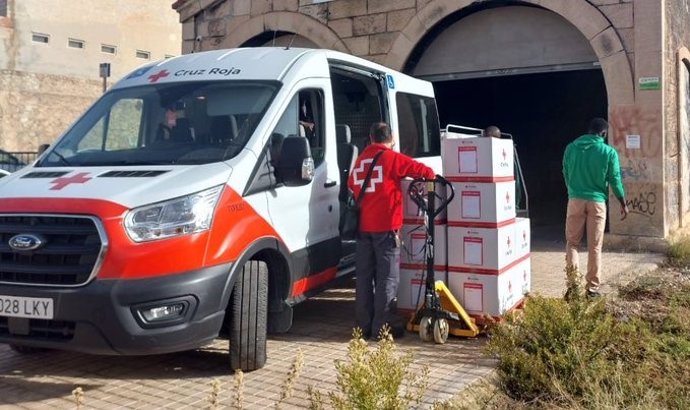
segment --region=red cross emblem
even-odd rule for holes
[[[69,185],[75,183],[81,184],[85,183],[93,178],[88,177],[89,173],[84,172],[68,177],[61,177],[53,180],[50,183],[55,185],[50,190],[60,190]]]
[[[166,70],[162,70],[158,72],[153,74],[148,77],[149,81],[149,82],[154,83],[158,81],[160,79],[169,76],[169,72]]]

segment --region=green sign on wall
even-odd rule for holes
[[[640,90],[659,90],[661,89],[661,85],[660,78],[658,77],[640,77],[639,80],[639,86]]]

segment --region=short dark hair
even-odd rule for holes
[[[500,129],[496,126],[491,126],[487,127],[483,132],[482,136],[485,137],[501,138],[501,133]]]
[[[384,143],[389,142],[393,139],[392,135],[391,130],[388,124],[384,122],[376,122],[371,126],[370,131],[370,138],[373,142],[378,143]]]
[[[588,129],[588,133],[593,134],[601,134],[608,130],[609,126],[608,122],[602,118],[595,118],[590,121]]]

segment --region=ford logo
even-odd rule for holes
[[[45,242],[42,238],[36,235],[30,234],[19,234],[14,236],[10,239],[8,243],[11,248],[16,251],[30,251],[35,250],[43,246]]]

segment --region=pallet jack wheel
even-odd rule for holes
[[[433,326],[432,322],[432,318],[429,316],[423,316],[419,324],[419,335],[421,340],[425,342],[430,342],[433,336],[432,329]]]
[[[445,344],[448,338],[449,332],[449,325],[448,321],[444,318],[439,318],[434,322],[433,327],[433,338],[436,344]]]

